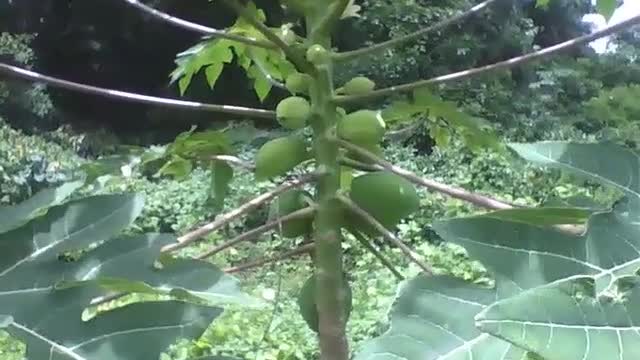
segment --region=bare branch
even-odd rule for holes
[[[263,225],[243,233],[228,241],[212,248],[195,257],[197,259],[201,260],[213,256],[226,249],[242,242],[250,240],[268,231],[278,228],[284,222],[304,218],[312,215],[316,210],[312,207],[306,207],[308,208],[301,209],[267,223]]]
[[[304,57],[297,53],[288,45],[275,33],[265,25],[257,20],[238,0],[223,0],[225,4],[235,11],[238,15],[242,17],[257,30],[284,52],[287,57],[291,61],[302,70],[308,73],[312,73],[316,70],[308,63]]]
[[[123,0],[128,4],[148,14],[169,24],[204,35],[231,40],[253,46],[263,48],[272,49],[277,48],[273,43],[253,38],[250,38],[222,30],[216,29],[175,17],[144,4],[137,0]]]
[[[433,271],[431,267],[417,258],[412,250],[387,229],[368,213],[350,199],[342,195],[337,195],[337,198],[354,213],[372,226],[387,240],[399,248],[407,258],[418,266],[427,274],[432,275]]]
[[[627,29],[640,23],[640,15],[637,15],[624,21],[595,32],[591,34],[575,38],[550,47],[545,48],[535,52],[492,64],[436,77],[430,79],[422,80],[410,83],[377,90],[363,95],[339,96],[334,98],[336,103],[342,104],[374,99],[414,90],[423,87],[431,85],[445,83],[467,79],[499,70],[505,70],[541,59],[580,45],[586,44],[598,39]]]
[[[262,266],[269,263],[273,262],[287,259],[313,251],[315,247],[315,243],[306,243],[295,249],[282,253],[270,258],[263,258],[247,263],[233,267],[228,268],[224,270],[227,274],[235,273],[258,267]]]
[[[384,255],[377,249],[373,246],[369,240],[365,238],[366,237],[356,230],[349,230],[349,231],[363,247],[373,254],[398,280],[404,280],[404,276],[395,268],[391,261],[384,257]]]
[[[314,180],[318,176],[315,174],[308,174],[285,184],[283,184],[268,192],[260,195],[252,199],[240,206],[224,214],[220,215],[213,221],[182,236],[178,238],[178,242],[164,247],[161,251],[168,252],[178,250],[219,229],[240,217],[254,210],[263,204],[267,203],[277,196],[291,189],[300,187]]]
[[[334,54],[334,59],[341,62],[350,60],[390,48],[399,46],[411,41],[418,39],[429,33],[435,32],[461,21],[486,9],[497,0],[486,0],[481,3],[476,5],[468,10],[452,17],[443,20],[426,28],[417,31],[398,38],[392,39],[381,43],[355,50]]]
[[[259,118],[272,119],[276,118],[275,112],[270,110],[257,109],[227,105],[220,105],[180,100],[145,95],[91,86],[40,74],[36,72],[4,63],[0,63],[0,74],[3,74],[36,82],[43,83],[56,87],[88,94],[97,95],[113,99],[118,99],[138,103],[158,105],[165,107],[192,110],[216,112]]]
[[[430,190],[445,194],[452,197],[465,201],[478,206],[490,209],[512,209],[514,205],[482,195],[470,192],[464,189],[440,183],[430,179],[423,178],[405,169],[399,167],[382,159],[365,149],[341,139],[337,139],[338,144],[342,147],[370,160],[379,166],[379,170],[385,169],[405,178],[414,183],[425,187]]]
[[[386,170],[394,173],[416,184],[426,188],[475,205],[481,207],[493,210],[503,210],[523,207],[517,205],[508,203],[503,201],[479,194],[470,192],[464,189],[457,187],[440,183],[430,179],[423,178],[407,170],[392,164],[378,157],[374,154],[358,146],[343,140],[337,139],[338,144],[342,147],[352,151],[366,158],[375,163],[373,165],[361,163],[353,160],[348,160],[357,166],[366,167],[364,171],[373,171]],[[585,226],[566,224],[568,225],[557,225],[551,226],[555,229],[568,234],[575,235],[583,234],[585,230]]]

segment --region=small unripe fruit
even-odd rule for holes
[[[291,93],[296,94],[308,94],[309,84],[311,80],[309,76],[305,74],[296,72],[288,76],[285,83],[286,87]]]
[[[338,136],[348,141],[358,144],[371,144],[380,142],[384,135],[386,126],[379,112],[370,110],[360,110],[347,115],[338,122],[337,129]]]
[[[350,195],[351,199],[360,207],[366,211],[386,228],[390,229],[397,225],[401,220],[419,209],[420,201],[413,184],[401,177],[393,173],[386,171],[378,171],[359,176],[352,181]],[[375,234],[377,231],[361,219],[354,217],[355,223],[360,230],[370,234]]]
[[[278,31],[278,35],[283,42],[288,45],[290,45],[294,44],[297,40],[297,36],[293,30],[292,30],[287,26],[282,26],[280,30]]]
[[[307,207],[304,197],[312,197],[306,191],[295,189],[282,193],[271,205],[269,211],[269,220],[272,221]],[[276,230],[284,237],[289,238],[294,238],[311,232],[312,230],[313,216],[283,222]]]
[[[292,130],[299,129],[304,127],[311,112],[311,107],[308,101],[302,97],[292,96],[281,101],[276,108],[276,114],[278,122],[284,127]]]
[[[259,150],[256,156],[256,164],[255,175],[258,180],[263,180],[282,175],[289,171],[308,158],[306,142],[301,138],[296,136],[289,136],[272,140],[264,144]]]
[[[384,157],[383,156],[383,150],[379,143],[359,143],[358,146],[370,152],[380,158]],[[346,153],[347,157],[360,162],[367,164],[374,163],[369,158],[362,156],[358,153],[353,152],[349,151]]]
[[[369,78],[360,76],[361,77],[356,77],[347,82],[343,87],[343,92],[347,95],[359,95],[368,93],[374,90],[376,84],[371,80]]]
[[[307,51],[306,56],[307,60],[317,66],[327,64],[330,59],[330,53],[322,46],[317,44],[311,46]]]

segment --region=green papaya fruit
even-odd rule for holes
[[[276,108],[276,114],[278,122],[285,128],[293,130],[302,128],[306,126],[307,120],[311,112],[311,107],[308,101],[304,98],[295,96],[291,96],[280,101]]]
[[[337,134],[339,137],[356,144],[366,144],[379,143],[383,138],[386,129],[386,125],[382,117],[379,112],[370,110],[359,110],[348,114],[339,120],[337,127]]]
[[[303,198],[312,196],[308,193],[299,189],[294,189],[283,193],[273,202],[271,204],[269,210],[269,220],[271,221],[307,207],[307,204]],[[290,238],[294,238],[311,232],[312,230],[313,217],[311,217],[283,222],[277,230],[283,237]]]
[[[264,180],[278,176],[283,175],[308,158],[307,144],[303,139],[297,136],[289,136],[271,140],[263,145],[256,154],[256,162],[255,175],[258,180]]]
[[[295,32],[288,26],[283,25],[279,30],[277,34],[282,40],[285,44],[290,45],[294,44],[297,40],[297,36]]]
[[[407,180],[393,173],[386,171],[379,171],[368,173],[357,177],[351,182],[350,198],[360,207],[367,212],[387,229],[391,229],[397,225],[401,220],[418,210],[420,201],[414,186]],[[357,216],[356,224],[358,229],[368,234],[376,234],[375,229],[367,224]]]
[[[377,143],[358,143],[357,145],[362,148],[372,153],[380,158],[383,158],[383,150],[381,145]],[[362,156],[359,154],[348,150],[346,156],[351,159],[367,164],[374,163],[366,157]]]
[[[359,95],[368,93],[374,90],[376,85],[373,81],[366,77],[360,76],[352,79],[347,82],[342,88],[343,92],[347,95]]]
[[[312,275],[306,280],[301,289],[298,298],[298,305],[300,309],[300,313],[310,329],[317,333],[319,330],[319,319],[316,302],[316,279],[315,274]],[[347,279],[346,276],[342,282],[345,297],[344,316],[345,320],[348,320],[352,309],[352,291]]]
[[[322,45],[314,44],[307,50],[306,57],[308,61],[317,66],[323,65],[327,64],[330,60],[330,54]]]
[[[288,76],[285,82],[285,87],[293,94],[309,94],[309,84],[311,80],[307,74],[299,73],[296,72]]]

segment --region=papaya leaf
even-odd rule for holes
[[[142,197],[129,194],[91,196],[56,206],[22,226],[0,234],[0,308],[2,312],[2,324],[6,331],[27,344],[27,359],[128,359],[157,358],[160,352],[179,338],[197,338],[222,311],[218,308],[187,303],[191,300],[241,303],[249,299],[239,292],[233,280],[211,265],[200,261],[159,256],[161,247],[176,240],[168,235],[150,235],[110,240],[130,225],[141,212],[143,205]],[[101,314],[87,322],[82,319],[83,312],[93,299],[106,294],[102,286],[114,290],[134,289],[143,284],[154,287],[156,294],[179,294],[182,301],[150,302],[130,305]],[[59,258],[62,253],[83,250],[75,261],[64,261]]]
[[[521,359],[526,355],[524,351],[502,340],[483,333],[474,326],[473,317],[494,302],[498,296],[495,290],[473,285],[449,276],[431,276],[421,275],[401,284],[399,291],[389,314],[390,328],[381,336],[365,343],[353,360],[393,359],[416,360],[506,359]]]
[[[527,144],[523,143],[512,143],[507,145],[522,158],[532,163],[547,167],[560,169],[582,178],[596,182],[608,187],[616,188],[626,195],[631,200],[640,200],[640,172],[639,165],[640,157],[636,153],[629,149],[609,143],[595,144],[550,141]]]
[[[253,82],[253,87],[260,101],[264,101],[271,91],[273,87],[266,74],[275,79],[282,80],[296,69],[279,50],[256,48],[249,48],[243,44],[226,39],[208,38],[177,55],[175,68],[170,75],[170,83],[178,82],[180,92],[182,96],[191,83],[192,78],[203,69],[209,86],[213,89],[226,65],[234,61],[246,71],[248,76]],[[228,31],[235,34],[260,40],[265,40],[264,35],[240,16]],[[266,18],[265,12],[257,8],[253,2],[249,2],[245,8],[260,22],[265,24]]]
[[[168,161],[158,170],[157,175],[160,176],[171,176],[177,179],[182,179],[189,175],[193,169],[193,165],[191,161],[178,156],[172,156],[169,161]]]
[[[640,279],[636,276],[622,278],[618,280],[615,294],[597,294],[594,278],[584,276],[579,276],[526,291],[517,296],[500,301],[483,310],[476,318],[479,328],[537,353],[544,359],[553,360],[635,359],[640,358],[640,339],[638,335],[640,328],[640,314],[637,310],[640,306]]]
[[[486,147],[499,148],[500,141],[496,134],[492,131],[491,126],[481,119],[473,117],[461,111],[455,103],[443,100],[441,97],[433,93],[428,89],[418,89],[413,92],[411,99],[404,99],[393,102],[388,108],[383,111],[383,117],[386,122],[411,121],[415,116],[423,116],[434,120],[432,127],[438,127],[437,120],[443,119],[452,128],[460,132],[469,145],[477,147]],[[435,129],[435,135],[442,139],[446,136],[442,133],[445,128]]]
[[[401,359],[465,359],[480,358],[519,359],[528,350],[535,354],[534,358],[551,358],[542,355],[549,354],[548,341],[554,340],[554,345],[578,343],[585,339],[585,332],[594,321],[571,308],[535,295],[537,290],[548,285],[586,276],[592,284],[594,298],[613,293],[621,280],[637,273],[640,268],[640,210],[636,194],[640,191],[637,180],[640,169],[640,161],[625,149],[593,144],[552,146],[544,145],[523,145],[517,149],[537,162],[555,166],[623,190],[628,197],[616,203],[612,209],[594,212],[588,219],[585,234],[575,235],[554,229],[489,214],[439,221],[434,224],[434,229],[444,240],[464,247],[471,259],[479,261],[494,276],[495,284],[493,288],[479,290],[468,284],[452,285],[451,280],[434,277],[421,277],[411,280],[410,284],[421,287],[417,291],[402,290],[390,313],[391,329],[385,334],[364,346],[357,359],[372,359],[384,356]],[[581,327],[582,336],[572,340],[560,331],[557,339],[549,337],[549,327],[544,328],[521,322],[530,313],[534,320],[547,316],[546,308],[564,320],[577,316],[578,325],[567,325]],[[615,331],[597,333],[594,328],[592,340],[601,348],[619,346],[628,354],[634,354],[633,342],[617,341],[624,338],[611,336]],[[479,329],[474,325],[476,320],[486,319],[490,310],[485,310],[495,302],[507,304],[513,299],[528,296],[528,303],[516,311],[502,307],[501,316],[494,316]],[[592,359],[603,358],[605,352],[597,352],[590,356],[589,347],[567,345],[557,359]],[[459,305],[451,303],[434,306],[438,298],[449,301],[458,301]],[[409,310],[401,308],[405,301],[414,305]],[[520,317],[512,324],[512,310]],[[465,306],[475,306],[475,310],[464,312]],[[505,340],[511,341],[517,349],[509,347]],[[455,312],[440,310],[454,308]],[[607,317],[597,320],[605,323]],[[621,353],[617,349],[611,356]],[[480,332],[484,329],[492,334]]]
[[[0,207],[0,233],[7,232],[23,225],[46,212],[48,208],[60,204],[70,196],[74,192],[84,184],[80,181],[65,183],[56,187],[44,189],[40,191],[30,198],[23,202],[13,206],[5,207]]]

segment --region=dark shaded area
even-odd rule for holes
[[[158,21],[132,8],[121,0],[0,0],[0,31],[40,34],[32,45],[38,58],[35,70],[57,77],[108,88],[166,97],[178,97],[176,87],[168,85],[168,75],[174,68],[174,56],[197,42],[200,36]],[[397,75],[378,65],[362,61],[355,65],[386,77],[392,74],[391,81],[398,82],[450,72],[502,60],[531,49],[531,42],[523,35],[530,24],[523,20],[531,19],[542,30],[533,42],[544,46],[575,36],[585,30],[577,21],[576,12],[587,12],[589,0],[558,0],[547,10],[535,8],[533,1],[512,2],[504,1],[486,13],[419,42],[418,46],[431,50],[426,54],[405,49],[409,56],[399,59]],[[118,133],[142,134],[151,131],[161,133],[166,140],[195,123],[204,125],[227,119],[227,115],[167,109],[130,103],[54,89],[51,94],[63,123],[71,124],[80,129],[107,127]],[[416,1],[415,9],[407,8],[412,17],[393,13],[393,2],[383,1],[369,4],[372,16],[345,22],[338,34],[336,45],[342,49],[358,48],[368,40],[383,41],[395,30],[385,25],[404,18],[407,22],[398,24],[408,30],[444,13],[447,8],[464,9],[477,2],[464,0]],[[218,82],[224,84],[211,91],[202,77],[196,77],[184,98],[206,102],[272,108],[281,94],[275,91],[264,104],[260,104],[242,70],[231,65]],[[146,3],[172,15],[217,28],[227,27],[236,18],[225,7],[206,0],[154,0]],[[256,4],[267,11],[273,24],[281,23],[283,16],[276,1],[261,0]],[[525,68],[511,73],[515,83],[526,83],[528,78]],[[417,64],[402,63],[412,55],[421,60]],[[466,47],[469,55],[461,57],[457,52]]]
[[[164,97],[179,97],[176,87],[168,85],[168,75],[174,68],[175,55],[197,42],[201,36],[162,23],[130,7],[123,1],[101,0],[24,0],[10,3],[4,0],[0,6],[0,31],[40,34],[32,45],[37,55],[35,70],[49,75],[102,87]],[[205,124],[224,119],[226,115],[193,112],[142,105],[53,89],[51,95],[65,122],[73,124],[79,128],[101,126],[111,127],[118,132],[140,132],[152,129],[173,134],[189,127],[194,123]],[[197,101],[261,107],[269,104],[260,104],[241,70],[231,67],[221,77],[222,86],[212,91],[201,78],[194,79],[194,84],[183,98]],[[227,27],[235,18],[221,5],[214,6],[207,0],[180,1],[174,0],[160,0],[148,4],[171,14],[216,28]]]

